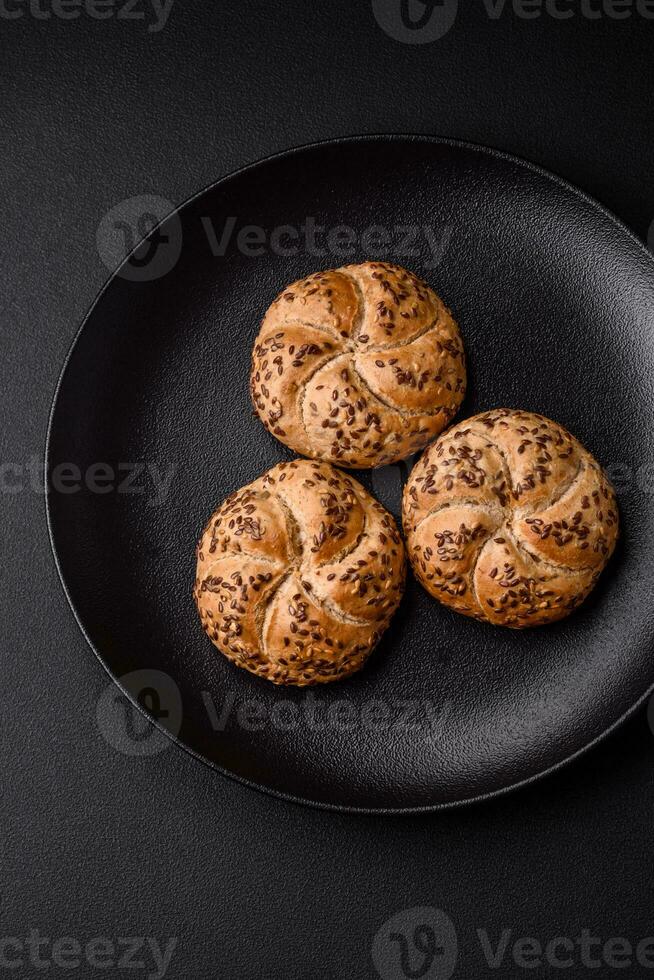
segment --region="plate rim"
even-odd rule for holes
[[[654,677],[646,691],[610,725],[584,745],[555,763],[529,776],[493,790],[451,801],[413,806],[371,807],[329,803],[310,799],[266,785],[240,775],[214,762],[172,733],[150,715],[114,673],[86,631],[66,583],[55,543],[50,502],[51,493],[49,483],[52,435],[57,404],[72,357],[84,330],[104,295],[145,240],[173,216],[179,214],[199,198],[235,178],[271,163],[309,150],[347,144],[366,143],[421,143],[466,150],[511,163],[547,179],[583,201],[606,218],[635,245],[654,270],[654,256],[630,227],[594,197],[550,170],[516,155],[483,144],[436,135],[415,133],[369,133],[327,138],[293,146],[273,153],[237,168],[203,187],[175,206],[129,251],[102,285],[83,318],[73,337],[58,375],[48,415],[44,452],[45,480],[44,505],[49,543],[57,572],[66,600],[84,639],[105,671],[121,693],[148,721],[176,746],[211,770],[244,786],[280,800],[329,812],[367,816],[407,816],[435,813],[463,808],[498,799],[531,786],[570,766],[610,737],[637,713],[654,692]]]

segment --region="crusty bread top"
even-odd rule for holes
[[[305,456],[324,459],[345,467],[368,468],[396,461],[423,447],[450,422],[464,397],[466,381],[464,350],[457,325],[439,297],[422,280],[400,267],[377,261],[317,273],[285,288],[267,311],[254,346],[250,386],[254,406],[263,423],[279,440]]]
[[[469,419],[449,429],[424,454],[412,472],[404,491],[403,518],[410,560],[419,579],[431,593],[460,612],[517,628],[562,619],[586,597],[613,551],[618,535],[618,510],[613,488],[592,455],[563,427],[540,415],[500,408]]]
[[[200,540],[194,593],[204,628],[221,651],[240,666],[280,684],[308,685],[340,679],[358,669],[379,639],[401,599],[405,573],[404,547],[392,517],[353,478],[325,463],[301,460],[277,465],[254,482],[229,496],[212,516]]]

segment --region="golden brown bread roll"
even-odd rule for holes
[[[234,663],[277,684],[304,686],[339,680],[359,670],[385,630],[401,599],[405,577],[404,547],[393,518],[353,478],[325,463],[300,460],[277,465],[260,478],[229,496],[211,517],[198,546],[194,595],[202,624],[213,643]]]
[[[597,462],[567,430],[543,416],[526,412],[500,409],[478,415],[451,428],[429,447],[411,473],[403,495],[403,519],[409,557],[417,578],[434,597],[458,612],[495,624],[518,628],[539,625],[564,618],[588,596],[613,551],[618,535],[618,513],[614,491]]]
[[[464,350],[457,325],[439,297],[420,279],[400,267],[376,261],[317,273],[285,288],[267,311],[254,347],[250,383],[253,404],[262,422],[277,439],[304,456],[326,460],[345,467],[370,468],[397,461],[418,450],[439,434],[457,412],[465,393],[466,377]]]

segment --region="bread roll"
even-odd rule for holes
[[[339,680],[359,670],[384,632],[401,599],[405,577],[404,547],[393,518],[353,478],[325,463],[300,460],[277,465],[260,478],[229,496],[211,517],[198,546],[194,595],[204,630],[216,646],[234,663],[276,684],[306,686]]]
[[[451,428],[429,447],[413,470],[403,493],[403,519],[409,557],[417,578],[431,594],[455,611],[495,624],[516,628],[540,625],[564,618],[588,596],[612,553],[618,536],[618,513],[614,490],[592,455],[561,426],[538,414],[500,409],[475,416]]]
[[[277,439],[304,456],[326,460],[343,467],[370,468],[400,460],[423,447],[444,429],[458,410],[465,393],[466,375],[463,346],[457,325],[439,297],[422,281],[403,268],[378,261],[313,274],[283,290],[267,311],[254,346],[250,384],[253,403],[262,422]]]

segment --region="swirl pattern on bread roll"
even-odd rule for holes
[[[410,561],[417,578],[432,595],[456,611],[494,624],[517,628],[539,625],[564,618],[588,596],[614,549],[618,534],[618,513],[614,490],[592,455],[564,428],[539,414],[501,409],[478,415],[451,428],[429,447],[413,470],[403,493],[403,520]]]
[[[299,460],[277,465],[260,478],[229,496],[210,518],[197,548],[197,568],[194,595],[204,630],[216,646],[237,665],[277,684],[304,686],[339,680],[359,670],[384,632],[402,597],[405,577],[405,550],[393,518],[352,478],[328,464]]]
[[[253,352],[250,388],[255,410],[268,430],[279,440],[302,455],[353,468],[370,468],[397,461],[420,449],[441,432],[457,412],[465,393],[466,379],[464,350],[456,322],[435,292],[415,275],[399,267],[377,261],[317,273],[287,287],[275,300],[265,315]]]

